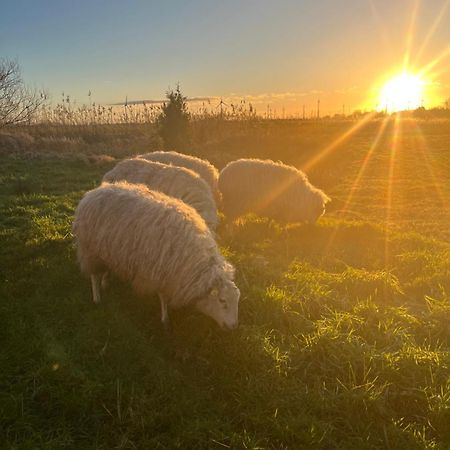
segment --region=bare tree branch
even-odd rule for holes
[[[20,68],[17,62],[5,59],[0,59],[0,128],[9,125],[17,124],[31,121],[37,111],[47,100],[47,96],[45,92],[39,91],[26,87],[22,78]]]

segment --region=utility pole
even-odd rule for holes
[[[317,119],[320,119],[320,99],[318,99],[317,102]]]
[[[305,104],[303,104],[303,119],[304,121],[306,117],[305,114]]]

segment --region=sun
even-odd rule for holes
[[[415,109],[423,105],[424,99],[424,90],[425,82],[420,76],[404,71],[388,80],[382,87],[379,94],[378,109],[382,111],[393,112]]]

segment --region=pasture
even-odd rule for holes
[[[447,449],[450,442],[450,123],[392,119],[388,124],[374,119],[339,141],[356,123],[268,121],[252,129],[220,129],[192,151],[220,167],[239,156],[270,158],[305,168],[312,182],[334,199],[327,212],[315,225],[280,223],[249,215],[230,229],[218,228],[218,239],[223,252],[237,268],[237,284],[241,290],[240,327],[234,332],[221,332],[210,320],[190,311],[173,312],[174,332],[169,338],[161,329],[158,299],[138,299],[127,286],[114,280],[99,307],[92,302],[89,282],[79,274],[71,230],[74,209],[85,191],[95,187],[116,161],[108,158],[152,150],[140,147],[153,139],[136,132],[138,141],[77,141],[62,155],[55,137],[44,142],[38,130],[30,130],[39,152],[9,151],[5,143],[0,158],[0,441],[5,448],[198,448]]]

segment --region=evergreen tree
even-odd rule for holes
[[[175,91],[171,90],[166,92],[166,97],[169,101],[163,104],[162,109],[157,121],[158,127],[158,132],[163,141],[164,150],[182,150],[189,147],[190,139],[189,125],[190,117],[187,106],[187,98],[182,93],[178,84]]]

